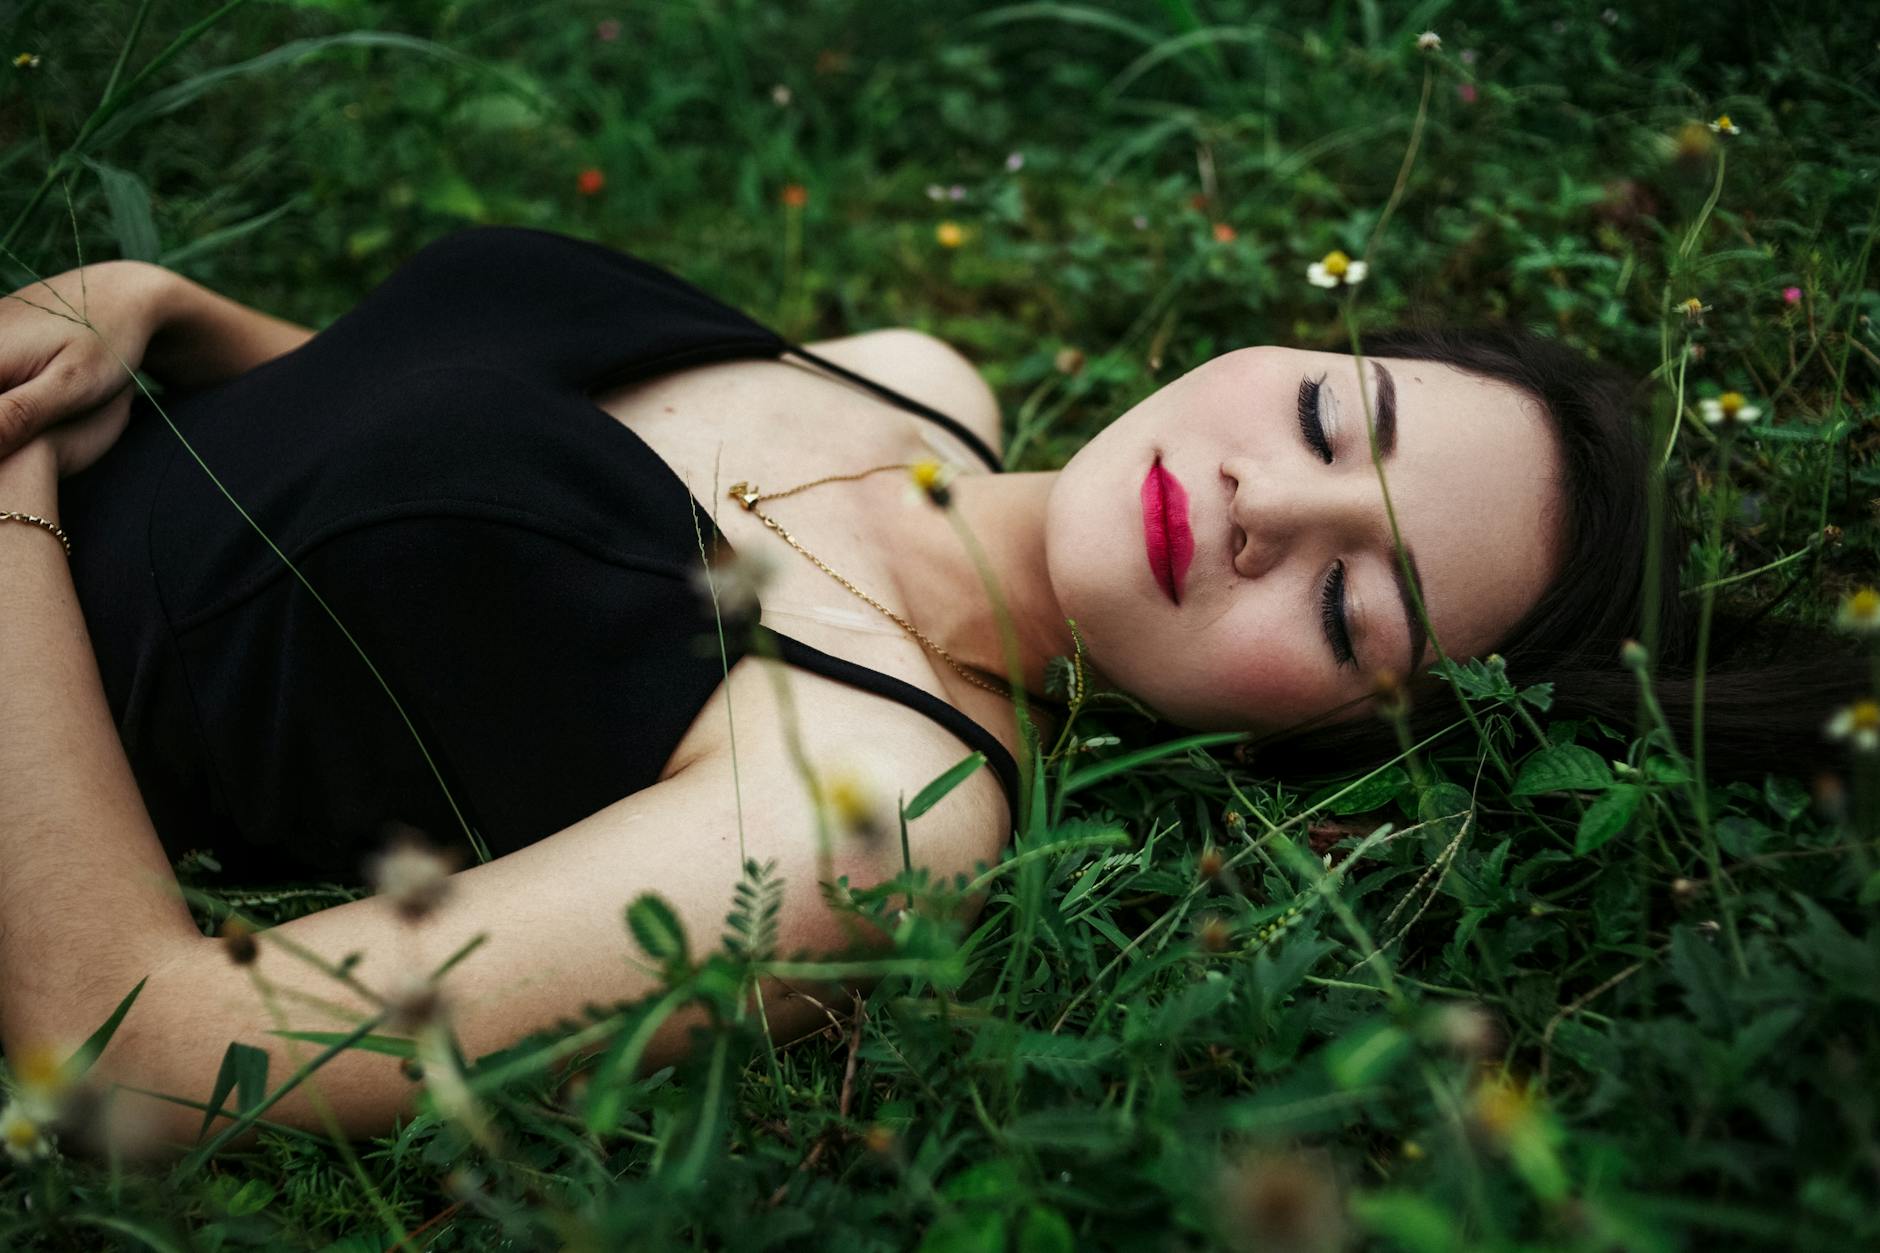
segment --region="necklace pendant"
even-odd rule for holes
[[[731,498],[738,500],[742,507],[748,511],[754,508],[755,503],[761,498],[761,493],[755,485],[745,481],[741,481],[731,486],[728,493]]]

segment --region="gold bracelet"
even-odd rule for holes
[[[71,553],[71,547],[68,536],[56,523],[44,518],[18,511],[0,511],[0,520],[16,520],[37,525],[48,530],[60,540],[69,560]]]

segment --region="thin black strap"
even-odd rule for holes
[[[793,354],[860,386],[917,415],[938,423],[963,441],[996,473],[1003,471],[1002,460],[975,433],[953,418],[886,386],[792,344],[786,344],[784,351]]]
[[[985,754],[1006,795],[1012,819],[1016,823],[1019,812],[1019,773],[1014,756],[990,731],[934,695],[897,678],[828,654],[793,638],[763,628],[778,647],[778,655],[788,663],[900,702],[933,719],[973,748]]]

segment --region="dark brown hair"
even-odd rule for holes
[[[1679,539],[1668,502],[1661,502],[1656,596],[1647,596],[1646,573],[1652,526],[1652,493],[1662,490],[1641,420],[1647,393],[1642,382],[1539,334],[1498,327],[1457,328],[1427,325],[1362,335],[1358,344],[1365,356],[1430,360],[1515,386],[1542,405],[1562,454],[1559,568],[1550,588],[1497,646],[1517,687],[1551,681],[1556,704],[1547,717],[1595,718],[1625,734],[1636,729],[1640,682],[1619,659],[1623,642],[1655,636],[1654,690],[1680,750],[1690,751],[1694,601],[1680,596]],[[1708,771],[1718,776],[1757,777],[1766,770],[1809,774],[1830,758],[1821,731],[1834,706],[1850,698],[1859,675],[1848,649],[1817,631],[1790,632],[1776,657],[1753,660],[1758,645],[1746,622],[1716,620],[1703,698]],[[1265,769],[1288,775],[1339,772],[1397,750],[1395,730],[1371,716],[1344,716],[1253,746],[1247,756]],[[1456,699],[1441,681],[1426,673],[1412,684],[1411,732],[1420,740],[1460,717]]]

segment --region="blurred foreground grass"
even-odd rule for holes
[[[1707,572],[1722,604],[1817,624],[1880,568],[1872,239],[1880,203],[1880,32],[1871,6],[1330,5],[1177,0],[1151,4],[538,3],[322,0],[208,6],[22,2],[2,8],[0,231],[41,274],[75,265],[66,191],[88,259],[139,255],[291,319],[322,326],[428,239],[473,221],[541,225],[635,250],[801,339],[900,324],[929,329],[972,355],[1002,395],[1013,466],[1048,469],[1141,396],[1222,350],[1262,341],[1343,350],[1339,301],[1305,282],[1307,264],[1340,248],[1371,266],[1354,308],[1367,328],[1419,314],[1529,324],[1659,381],[1657,415],[1669,419],[1681,360],[1687,411],[1667,482],[1692,535],[1690,586]],[[1094,710],[979,923],[964,936],[939,921],[953,885],[924,885],[901,948],[925,973],[884,978],[858,1016],[839,1006],[826,1036],[774,1055],[724,996],[763,954],[764,884],[747,882],[734,927],[747,954],[675,969],[677,984],[725,1010],[722,1048],[638,1082],[597,1065],[583,1091],[554,1091],[526,1045],[472,1068],[525,1076],[486,1095],[507,1149],[486,1156],[455,1123],[427,1113],[348,1163],[331,1146],[294,1134],[200,1169],[153,1174],[58,1159],[18,1163],[0,1188],[0,1237],[8,1247],[612,1248],[633,1245],[852,1248],[1852,1249],[1880,1244],[1880,937],[1874,758],[1824,741],[1815,769],[1711,789],[1706,835],[1676,746],[1547,717],[1532,675],[1477,670],[1478,709],[1497,752],[1525,753],[1503,779],[1473,736],[1438,746],[1421,787],[1397,763],[1304,793],[1216,750],[1139,753],[1160,738],[1137,722]],[[1730,391],[1764,409],[1721,477],[1698,403]],[[1365,249],[1397,181],[1421,100],[1426,120],[1393,217]],[[209,28],[144,82],[137,70],[198,20]],[[267,917],[337,898],[232,896]],[[110,83],[135,86],[102,126],[85,124]],[[1622,805],[1623,831],[1586,826]]]

